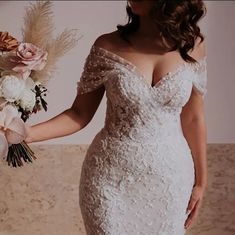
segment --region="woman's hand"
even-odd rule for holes
[[[199,210],[201,206],[204,192],[205,191],[205,187],[195,185],[193,188],[191,196],[188,204],[187,211],[188,217],[185,222],[185,228],[188,229],[191,224],[195,221],[199,213]]]

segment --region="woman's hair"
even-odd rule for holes
[[[169,51],[179,50],[181,56],[185,61],[190,62],[195,62],[197,61],[190,56],[189,57],[188,50],[193,49],[197,38],[199,37],[201,42],[204,40],[204,36],[201,34],[199,26],[197,24],[200,19],[205,15],[206,11],[205,5],[202,0],[157,0],[150,12],[150,16],[152,16],[157,28],[161,35],[163,41],[165,41],[169,47]],[[119,31],[121,37],[126,41],[130,43],[128,36],[132,33],[138,30],[139,26],[139,16],[133,13],[130,6],[127,3],[126,9],[128,17],[128,23],[125,25],[117,25],[118,33]]]

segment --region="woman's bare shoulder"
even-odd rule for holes
[[[205,40],[201,41],[201,39],[199,38],[195,41],[195,45],[193,49],[191,50],[190,55],[190,57],[191,55],[194,59],[199,60],[205,57],[206,55],[206,49]]]
[[[97,37],[94,42],[94,45],[100,47],[104,48],[109,50],[114,48],[117,45],[118,41],[118,34],[117,30],[115,31],[103,34]]]

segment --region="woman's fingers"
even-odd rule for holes
[[[194,186],[190,199],[188,204],[186,214],[187,212],[188,216],[185,222],[185,228],[187,228],[191,225],[198,215],[199,213],[199,209],[201,205],[203,196],[204,189],[203,188],[198,186]]]
[[[198,199],[197,195],[193,192],[191,196],[190,200],[188,204],[187,211],[186,212],[187,214],[191,212],[195,206],[199,198]]]
[[[191,210],[190,215],[189,213],[188,217],[185,222],[185,227],[186,229],[194,222],[197,217],[199,213],[199,210],[201,205],[201,201],[199,198],[199,201],[198,199]]]

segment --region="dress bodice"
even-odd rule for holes
[[[86,59],[81,77],[77,84],[77,92],[81,94],[95,90],[102,86],[105,86],[107,101],[107,109],[106,114],[105,127],[110,130],[115,130],[117,136],[126,132],[130,136],[130,130],[133,130],[137,127],[152,128],[152,123],[156,124],[156,121],[160,126],[167,124],[176,120],[179,121],[179,117],[183,106],[186,104],[190,97],[192,89],[196,89],[203,97],[206,93],[207,74],[205,57],[200,60],[196,63],[189,63],[185,62],[179,65],[175,70],[168,73],[164,76],[153,86],[147,84],[146,80],[135,65],[126,59],[106,49],[96,46],[93,44]]]

